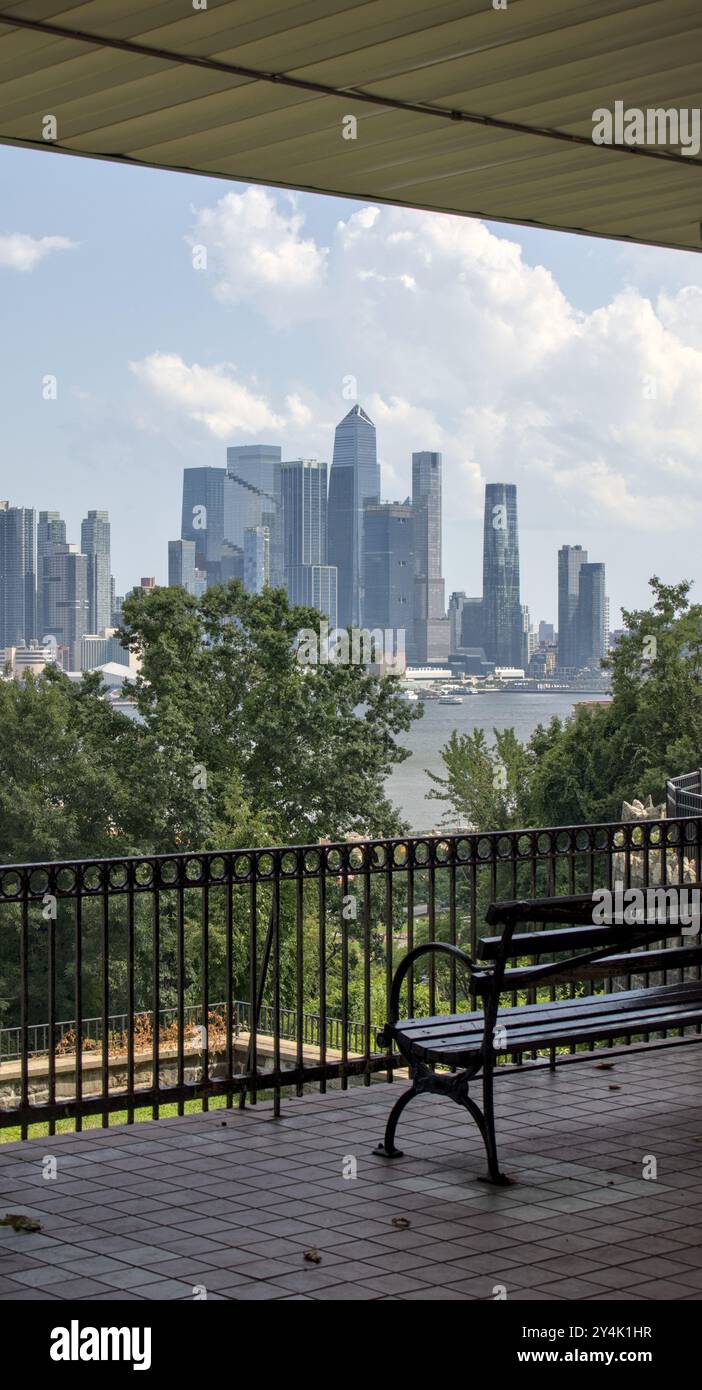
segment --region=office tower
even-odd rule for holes
[[[89,630],[98,634],[111,625],[111,572],[110,549],[110,525],[107,511],[90,510],[81,525],[81,551],[88,559]]]
[[[148,591],[153,590],[157,587],[155,577],[151,576],[142,576],[140,579],[140,587],[143,589]]]
[[[363,568],[365,579],[364,628],[390,630],[403,636],[394,640],[396,649],[406,650],[412,641],[414,617],[414,511],[409,499],[404,503],[388,503],[366,502],[364,512],[363,537]]]
[[[605,626],[605,565],[601,563],[585,563],[580,566],[579,581],[579,599],[577,613],[577,667],[582,668],[598,669],[606,651]]]
[[[451,655],[457,653],[462,644],[462,620],[464,603],[466,598],[465,591],[455,591],[450,596],[448,609],[449,625],[449,650]]]
[[[290,604],[317,609],[326,619],[330,629],[336,628],[338,623],[337,588],[337,567],[326,565],[304,565],[293,567],[288,571],[287,589]]]
[[[243,559],[243,580],[244,588],[247,593],[260,594],[269,583],[270,567],[270,534],[267,526],[247,527],[244,532]]]
[[[284,578],[290,603],[319,608],[333,627],[337,622],[337,574],[327,572],[335,568],[327,563],[328,520],[327,499],[327,463],[313,458],[282,462],[280,476]]]
[[[605,595],[604,606],[605,648],[605,654],[608,654],[610,650],[610,624],[611,620],[610,615],[610,597]]]
[[[520,604],[521,624],[521,657],[520,664],[522,669],[526,670],[531,656],[530,647],[530,618],[528,605]]]
[[[123,623],[123,611],[125,596],[114,594],[113,599],[113,603],[111,619],[111,626],[118,629]]]
[[[47,622],[47,636],[54,637],[58,646],[67,649],[69,668],[75,670],[80,669],[80,646],[82,637],[89,629],[89,610],[88,556],[79,552],[76,544],[56,543],[51,555],[45,558],[44,567]]]
[[[434,662],[445,664],[449,653],[450,639],[449,624],[445,611],[445,588],[442,573],[442,547],[441,543],[442,505],[441,453],[421,450],[412,454],[412,503],[414,514],[414,639],[412,649],[413,659],[421,664]]]
[[[243,445],[227,447],[226,477],[224,484],[224,537],[227,542],[241,550],[243,557],[245,529],[265,527],[269,535],[269,585],[276,588],[284,583],[284,566],[281,509],[281,447],[271,445]]]
[[[206,572],[208,583],[220,583],[222,554],[225,537],[224,530],[224,489],[226,472],[224,468],[198,467],[184,469],[183,484],[181,539],[194,542],[196,550],[196,567]]]
[[[520,602],[519,549],[518,535],[517,492],[515,484],[492,483],[486,485],[485,498],[483,566],[483,614],[484,646],[486,657],[500,667],[520,667],[522,663],[522,623]]]
[[[579,545],[573,546],[563,545],[558,552],[558,667],[564,669],[575,669],[578,665],[578,607],[581,569],[588,559],[587,552]]]
[[[553,624],[541,620],[538,625],[538,639],[539,643],[553,643],[555,637]]]
[[[52,554],[54,544],[66,544],[66,524],[57,511],[40,511],[38,515],[37,532],[37,630],[40,637],[46,632],[47,615],[46,610],[44,576],[44,558]]]
[[[461,647],[468,649],[484,649],[483,598],[472,596],[464,598],[461,617]]]
[[[93,670],[108,663],[112,663],[125,666],[125,674],[130,665],[130,652],[114,635],[113,630],[109,629],[104,635],[93,634],[89,633],[83,635],[80,641],[80,658],[78,670],[85,671]]]
[[[37,633],[36,534],[35,514],[34,509],[10,506],[8,501],[0,501],[0,648],[24,646],[35,640]]]
[[[375,426],[360,405],[355,405],[336,427],[332,465],[329,482],[328,515],[328,548],[327,563],[337,569],[338,621],[341,627],[363,625],[363,511],[365,501],[380,501],[380,473],[377,459]]]
[[[195,585],[196,571],[195,556],[196,550],[195,541],[181,540],[168,541],[168,587],[181,587],[191,594],[195,594]]]

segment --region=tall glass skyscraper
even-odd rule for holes
[[[601,563],[584,563],[580,569],[580,589],[577,619],[578,653],[577,665],[581,668],[599,669],[601,661],[605,654],[607,644],[606,623],[605,565]]]
[[[81,658],[81,639],[89,630],[89,615],[90,611],[88,573],[88,556],[79,552],[76,544],[56,544],[50,557],[45,558],[44,567],[47,613],[46,636],[54,636],[58,645],[68,649],[67,658],[70,669],[79,671]]]
[[[196,592],[195,542],[181,539],[168,542],[168,587],[182,587],[193,596]]]
[[[281,510],[281,447],[271,445],[243,445],[228,447],[226,473],[224,488],[224,534],[228,543],[244,550],[244,533],[246,529],[264,527],[268,530],[269,564],[269,582],[271,587],[278,587],[284,583],[284,567]]]
[[[181,539],[195,542],[196,552],[196,566],[207,574],[208,582],[215,583],[221,579],[221,565],[224,540],[224,483],[226,472],[225,468],[205,467],[184,469],[183,484]]]
[[[260,594],[269,583],[270,569],[270,540],[268,528],[263,526],[247,527],[244,532],[243,557],[243,578],[244,588],[247,593]]]
[[[291,603],[317,607],[328,619],[331,627],[337,624],[337,575],[334,567],[327,564],[328,545],[327,462],[312,459],[300,459],[281,463],[282,530],[285,584]]]
[[[408,501],[404,503],[366,503],[364,519],[364,560],[365,592],[364,625],[370,629],[382,628],[404,633],[401,643],[403,651],[411,646],[413,634],[414,606],[414,531],[415,517],[412,505]]]
[[[40,638],[48,632],[48,617],[46,603],[44,569],[44,561],[53,554],[54,545],[66,543],[66,524],[58,512],[40,511],[37,526],[37,594],[38,634]]]
[[[558,667],[565,669],[573,669],[579,665],[578,612],[581,568],[588,562],[588,553],[579,545],[573,546],[564,545],[558,551]]]
[[[88,558],[89,631],[97,635],[111,626],[111,613],[112,609],[111,592],[110,528],[108,511],[91,510],[81,523],[81,552]]]
[[[380,500],[380,472],[377,457],[375,425],[357,403],[336,427],[332,466],[330,474],[328,508],[328,563],[337,568],[338,622],[341,627],[360,626],[364,623],[363,536],[364,502]]]
[[[413,659],[422,664],[434,662],[445,663],[449,655],[450,641],[450,628],[445,609],[445,588],[442,573],[442,456],[439,452],[421,451],[412,454],[412,502],[414,513],[414,569],[415,575]]]
[[[487,659],[502,667],[522,667],[522,617],[521,613],[517,503],[517,490],[515,484],[493,483],[486,485],[484,521],[483,576],[483,643]]]
[[[7,501],[0,501],[0,649],[28,644],[37,638],[36,539],[36,523],[34,509],[20,507],[11,507]]]

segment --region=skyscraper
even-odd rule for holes
[[[399,641],[403,653],[412,641],[414,612],[414,511],[409,499],[404,503],[388,503],[366,502],[365,508],[363,534],[364,538],[363,564],[365,581],[364,626],[369,629],[381,629],[403,634]]]
[[[421,451],[412,454],[412,503],[414,514],[414,639],[412,649],[413,659],[423,664],[427,662],[446,662],[449,653],[450,641],[449,625],[445,610],[444,580],[442,576],[442,548],[441,539],[442,517],[442,457],[439,452]]]
[[[521,613],[517,503],[517,490],[514,484],[493,483],[486,485],[485,498],[483,566],[483,621],[484,647],[487,659],[502,667],[522,667],[522,617]]]
[[[181,540],[168,541],[168,587],[181,587],[191,594],[195,594],[196,568],[195,558],[196,552],[195,541]]]
[[[311,459],[300,459],[281,463],[281,492],[284,574],[287,591],[291,603],[317,607],[328,619],[332,627],[337,625],[337,574],[325,574],[331,568],[327,562],[328,543],[327,462]],[[315,575],[305,573],[309,569],[315,569]]]
[[[357,403],[336,427],[332,465],[329,484],[328,515],[328,563],[337,568],[338,584],[338,622],[341,627],[360,626],[365,622],[363,608],[363,536],[364,502],[380,500],[380,474],[377,458],[375,425]]]
[[[110,525],[107,511],[91,510],[81,523],[81,552],[87,556],[88,563],[89,631],[96,634],[111,626],[112,603],[111,598]]]
[[[50,556],[45,558],[44,564],[47,628],[46,636],[54,636],[58,646],[66,648],[70,669],[79,670],[81,657],[81,638],[90,631],[89,612],[88,557],[78,551],[77,545],[56,543]]]
[[[0,501],[0,649],[28,644],[37,638],[36,532],[35,512],[32,508],[11,507],[7,501]]]
[[[252,444],[227,447],[226,479],[224,485],[224,537],[230,544],[244,550],[244,531],[249,528],[265,527],[268,532],[269,560],[269,585],[276,588],[284,583],[281,502],[281,446]]]
[[[38,634],[41,638],[48,630],[48,617],[46,605],[44,570],[44,560],[52,554],[55,544],[66,544],[66,524],[58,512],[40,511],[37,528],[37,598]]]
[[[599,669],[600,663],[607,650],[605,612],[606,606],[605,583],[605,565],[601,563],[584,563],[580,569],[580,588],[577,615],[577,667],[582,668]]]
[[[207,574],[209,584],[219,582],[221,575],[221,564],[224,539],[224,483],[226,472],[225,468],[198,467],[184,469],[181,532],[181,539],[195,542],[196,552],[196,566]]]
[[[588,560],[588,553],[579,545],[574,546],[564,545],[558,551],[558,667],[564,669],[575,669],[579,664],[578,639],[578,608],[580,589],[580,575],[582,567]]]

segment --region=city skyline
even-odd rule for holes
[[[233,185],[160,173],[62,162],[59,171],[38,153],[7,150],[0,274],[6,328],[0,390],[6,450],[0,494],[26,506],[60,509],[75,539],[86,501],[109,511],[113,528],[113,568],[120,593],[151,567],[165,583],[167,541],[180,533],[176,489],[183,467],[221,463],[220,446],[279,437],[286,456],[330,458],[334,426],[358,399],[377,425],[385,497],[401,500],[411,493],[411,452],[426,447],[443,453],[445,591],[479,592],[484,482],[508,478],[519,486],[523,596],[532,611],[554,617],[552,552],[569,543],[606,557],[613,603],[644,606],[651,572],[669,580],[696,576],[692,530],[699,523],[697,341],[702,308],[702,273],[693,256],[579,241],[576,237]],[[207,246],[209,270],[193,269],[192,245]],[[44,399],[42,382],[56,376],[57,399]],[[124,213],[129,194],[140,211],[137,222]]]

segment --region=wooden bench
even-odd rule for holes
[[[498,902],[488,907],[487,924],[501,927],[500,934],[480,939],[481,966],[476,964],[459,947],[432,941],[409,951],[394,974],[390,1000],[390,1018],[378,1038],[379,1046],[390,1048],[394,1041],[412,1076],[412,1087],[398,1098],[388,1119],[384,1140],[375,1151],[389,1158],[402,1157],[394,1142],[399,1117],[413,1096],[431,1092],[445,1095],[468,1110],[482,1135],[488,1160],[488,1182],[503,1185],[510,1181],[500,1172],[495,1135],[493,1087],[496,1056],[548,1050],[555,1066],[556,1048],[595,1043],[668,1029],[687,1029],[702,1024],[702,980],[685,978],[674,984],[650,984],[640,988],[499,1008],[501,996],[549,985],[599,980],[649,972],[682,971],[702,965],[700,936],[684,937],[672,904],[630,924],[615,918],[593,923],[593,894],[566,897]],[[402,983],[415,962],[428,953],[447,954],[468,970],[471,989],[483,1005],[477,1012],[400,1020],[399,1014]],[[469,1083],[482,1072],[482,1111],[469,1094]],[[509,965],[523,957],[553,958],[535,965]],[[436,1072],[436,1064],[460,1070]],[[516,931],[522,925],[539,929]],[[665,945],[677,937],[679,944]]]

